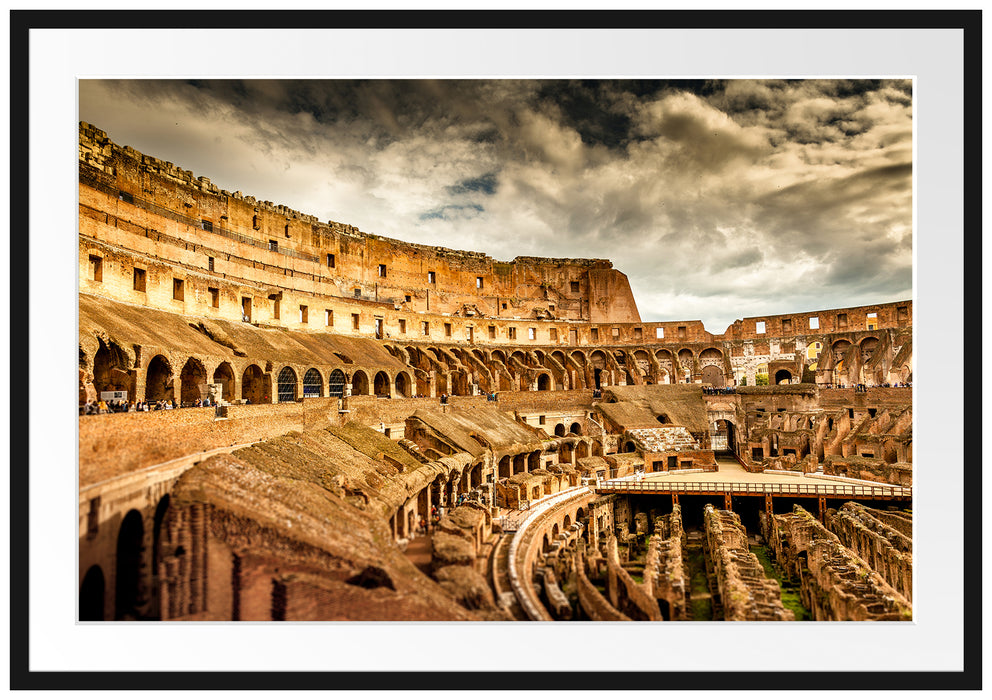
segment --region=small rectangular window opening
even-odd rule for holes
[[[425,337],[430,335],[430,326],[429,322],[425,321],[423,322],[422,323],[422,333]]]
[[[385,264],[378,264],[378,276],[381,278],[385,278],[387,275],[387,269]]]
[[[516,329],[515,327],[511,327],[509,328],[508,329],[508,339],[513,340],[517,339],[516,338]]]
[[[573,293],[578,293],[580,290],[580,285],[578,281],[571,281],[570,284],[570,292]]]
[[[335,254],[326,254],[326,263],[327,267],[334,268],[335,266]]]
[[[211,272],[215,271],[215,259],[212,257],[208,257],[208,271],[212,271]]]
[[[449,323],[445,323],[444,326],[444,332],[446,337],[451,337],[452,333],[452,325]]]
[[[363,291],[359,288],[355,288],[354,291],[354,297],[358,298],[361,297],[361,291]]]
[[[269,242],[269,250],[274,252],[278,252],[278,241],[274,239],[270,239]]]
[[[211,300],[211,306],[214,308],[219,308],[219,289],[211,287],[208,290]]]
[[[809,317],[809,329],[819,329],[819,317]]]
[[[482,278],[481,276],[476,278],[476,288],[479,289],[483,289],[483,276]]]
[[[428,283],[433,285],[436,281],[436,276],[434,271],[429,271],[428,274]]]
[[[333,327],[334,318],[333,311],[328,309],[329,310],[325,310],[325,326],[329,327]]]
[[[144,292],[146,291],[146,270],[139,268],[134,268],[133,287],[135,291]]]
[[[94,255],[89,255],[90,276],[93,281],[102,282],[102,258]]]
[[[300,323],[304,324],[308,323],[308,306],[304,305],[300,305],[299,310],[300,308]]]
[[[665,336],[663,327],[657,327],[656,330],[656,339],[663,339]]]
[[[398,320],[399,332],[401,334],[406,334],[406,320],[404,319],[400,319]]]
[[[360,326],[360,314],[356,313],[352,313],[352,326],[353,330],[359,330]]]
[[[536,339],[536,329],[534,328],[529,328],[528,331],[528,337],[531,341]]]
[[[758,334],[764,334],[766,331],[766,323],[763,321],[757,321],[755,331]]]
[[[184,283],[182,279],[174,278],[173,281],[173,296],[174,300],[184,301]]]

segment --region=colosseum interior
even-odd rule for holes
[[[907,301],[745,318],[714,335],[699,321],[642,321],[625,275],[605,259],[491,258],[486,254],[404,243],[216,187],[208,179],[111,141],[106,132],[79,124],[79,616],[81,620],[748,621],[912,620],[912,302]],[[118,399],[133,410],[112,411]]]

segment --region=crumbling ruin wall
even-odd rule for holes
[[[775,553],[779,565],[795,574],[800,580],[800,594],[803,603],[810,611],[813,620],[850,620],[854,621],[877,620],[912,620],[911,603],[890,585],[862,559],[842,544],[837,536],[828,530],[802,507],[797,505],[792,513],[771,516],[761,515],[766,538]]]
[[[646,586],[636,583],[630,575],[620,564],[616,537],[611,536],[606,544],[607,584],[608,598],[613,606],[632,620],[643,620],[660,621],[662,617],[657,601]]]
[[[763,568],[755,555],[749,551],[746,533],[737,515],[731,511],[714,509],[711,504],[706,504],[704,512],[704,524],[709,555],[714,567],[725,619],[729,621],[738,620],[758,621],[771,620],[795,620],[794,613],[782,605],[780,589],[778,583],[765,577]]]
[[[593,621],[630,621],[629,617],[618,611],[590,580],[587,574],[585,546],[580,542],[575,553],[575,567],[577,578],[577,586],[579,603],[583,612]]]
[[[684,561],[684,549],[686,545],[686,536],[682,526],[680,505],[674,505],[672,514],[655,518],[654,535],[650,538],[644,574],[644,584],[648,594],[656,599],[665,601],[668,607],[668,620],[688,620],[689,608],[689,592]]]
[[[839,510],[829,509],[826,514],[826,527],[838,536],[842,543],[865,561],[892,586],[910,601],[912,601],[912,539],[900,533],[882,522],[860,503],[847,502]]]

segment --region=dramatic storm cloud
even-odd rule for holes
[[[912,295],[912,85],[905,80],[623,81],[144,81],[80,81],[80,118],[108,132],[111,139],[210,178],[216,185],[375,233],[409,241],[484,252],[500,260],[526,256],[607,258],[628,275],[644,321],[702,319],[711,332],[722,333],[736,318],[906,299]]]

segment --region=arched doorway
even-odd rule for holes
[[[197,399],[202,398],[200,388],[200,386],[206,384],[206,371],[203,364],[198,359],[190,357],[186,362],[181,372],[180,379],[181,392],[180,401],[181,405],[191,406]]]
[[[234,399],[235,379],[233,369],[229,362],[222,362],[215,370],[213,376],[212,383],[222,385],[222,399],[229,402]]]
[[[406,372],[400,372],[396,375],[395,382],[395,386],[396,394],[401,397],[408,397],[411,395],[410,388],[410,380]]]
[[[566,433],[565,427],[563,423],[557,423],[554,429],[554,435],[558,437],[564,437]]]
[[[290,367],[286,366],[280,372],[277,379],[278,402],[294,402],[297,398],[297,376],[294,370]]]
[[[153,520],[152,547],[152,566],[151,570],[152,586],[151,592],[152,612],[156,615],[157,619],[161,619],[159,592],[159,564],[161,560],[161,547],[162,529],[167,513],[171,497],[167,494],[160,499],[156,508]]]
[[[343,397],[346,380],[344,372],[339,369],[335,369],[330,374],[328,386],[328,395],[331,397],[335,397],[339,398]]]
[[[721,387],[725,386],[725,378],[722,369],[716,365],[709,365],[702,368],[701,374],[702,384],[708,384],[714,387]]]
[[[140,512],[131,509],[124,518],[117,538],[115,588],[115,620],[135,619],[139,618],[139,607],[145,603],[141,588],[141,577],[144,528]]]
[[[382,397],[389,397],[390,393],[390,381],[388,376],[383,370],[376,373],[374,380],[374,395]]]
[[[104,611],[105,591],[105,579],[100,566],[96,565],[89,568],[81,583],[79,597],[79,621],[101,621],[105,619]]]
[[[774,383],[777,385],[782,384],[787,384],[791,383],[792,378],[792,374],[788,370],[783,369],[776,371]]]
[[[174,397],[174,386],[172,369],[168,361],[164,356],[156,355],[149,363],[146,374],[146,381],[145,396],[147,401],[171,401]]]
[[[367,375],[361,370],[356,370],[352,376],[351,385],[351,391],[352,395],[359,395],[361,396],[369,394],[369,381]]]
[[[315,368],[309,368],[304,376],[303,387],[303,397],[320,397],[323,393],[323,380],[319,371]]]
[[[93,384],[99,400],[100,392],[119,391],[128,391],[127,400],[134,400],[134,372],[128,370],[130,363],[128,356],[121,347],[112,342],[106,345],[102,339],[99,339],[99,348],[94,358],[93,377]]]
[[[247,367],[243,373],[242,380],[242,398],[252,404],[261,404],[267,401],[267,394],[263,372],[257,365],[252,364]]]
[[[569,430],[570,433],[576,435],[582,435],[580,422],[573,422],[570,427]]]
[[[500,460],[498,466],[498,479],[507,478],[512,475],[511,462],[511,457],[508,455],[504,455]]]
[[[546,374],[542,374],[538,376],[537,387],[538,391],[551,391],[551,379],[550,375]]]

